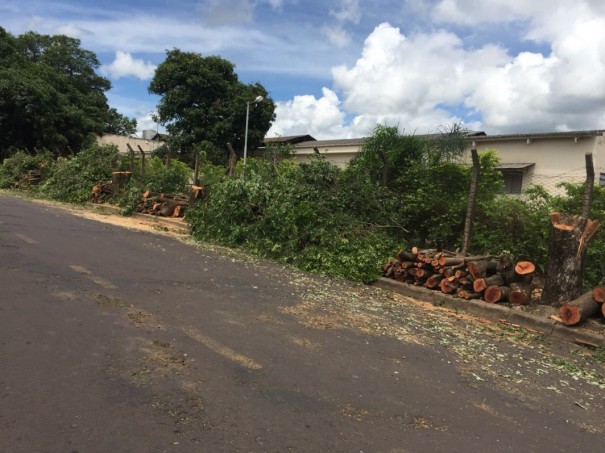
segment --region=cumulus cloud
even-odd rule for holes
[[[144,80],[151,79],[155,72],[156,66],[141,59],[134,59],[130,53],[118,50],[115,55],[116,55],[115,59],[111,64],[102,66],[101,68],[101,72],[115,79],[123,77],[135,77]]]
[[[361,58],[350,68],[344,65],[335,67],[332,72],[336,88],[343,93],[343,105],[347,111],[358,112],[361,116],[356,121],[367,123],[376,122],[395,122],[407,128],[427,130],[460,119],[448,113],[445,107],[461,104],[487,73],[487,69],[505,64],[508,60],[506,52],[499,47],[490,45],[470,51],[465,50],[460,39],[453,33],[442,31],[431,34],[419,34],[406,37],[395,27],[385,23],[378,26],[366,40]]]
[[[295,96],[292,100],[285,102],[276,102],[276,114],[277,120],[267,134],[268,137],[304,134],[309,134],[317,138],[342,138],[347,136],[347,130],[343,127],[344,119],[344,112],[340,109],[338,96],[331,90],[324,87],[322,91],[322,96],[318,100],[315,96],[309,95]]]
[[[524,38],[545,43],[550,52],[542,53],[506,49],[494,44],[486,44],[478,48],[468,48],[458,35],[445,29],[424,33],[403,34],[399,29],[387,23],[380,24],[366,39],[359,59],[352,65],[339,65],[332,69],[334,96],[340,96],[339,102],[320,103],[313,98],[314,116],[321,116],[320,109],[339,110],[340,117],[349,120],[341,130],[332,123],[325,130],[314,125],[317,134],[343,131],[343,136],[366,135],[378,123],[397,125],[410,132],[424,133],[444,125],[461,122],[473,129],[481,128],[489,133],[496,133],[603,128],[605,123],[605,11],[601,3],[584,0],[573,4],[555,1],[550,10],[540,1],[540,7],[516,0],[506,3],[490,0],[485,3],[495,7],[502,21],[526,20],[532,24]],[[275,129],[281,128],[282,114],[287,114],[289,132],[304,133],[309,116],[302,115],[295,121],[295,104],[286,103],[278,113]],[[462,7],[468,7],[467,0],[441,0],[432,14],[447,11],[450,21],[463,22]],[[482,18],[488,11],[484,4],[472,12]]]

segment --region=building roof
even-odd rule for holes
[[[605,134],[605,130],[586,130],[584,131],[547,132],[535,132],[512,134],[486,135],[473,137],[477,142],[503,140],[513,140],[517,139],[521,140],[539,138],[563,138],[586,137],[596,136]]]
[[[290,136],[286,136],[268,137],[264,138],[264,144],[271,143],[279,143],[296,144],[301,142],[312,141],[316,141],[316,139],[309,135],[294,135]]]
[[[295,145],[296,149],[297,147],[306,148],[336,146],[359,146],[363,145],[366,139],[364,136],[360,138],[342,139],[318,140],[301,142]]]
[[[535,163],[501,163],[496,166],[500,170],[523,170],[530,167],[535,165]]]

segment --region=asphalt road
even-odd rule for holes
[[[529,364],[571,352],[558,343],[535,348],[531,341],[518,346],[503,340],[463,360],[462,347],[474,348],[477,326],[471,320],[455,319],[458,334],[439,333],[443,315],[414,306],[365,304],[364,294],[374,297],[378,291],[304,275],[276,264],[257,262],[198,247],[168,237],[126,229],[74,216],[58,208],[0,194],[0,452],[201,452],[236,451],[265,452],[501,452],[602,452],[605,446],[603,407],[602,364],[595,363],[591,378],[569,379],[563,366],[534,370]],[[390,323],[397,316],[413,316],[415,328],[404,335],[377,334],[379,310]],[[486,351],[498,361],[487,365],[479,361]],[[348,308],[336,297],[346,292]],[[481,326],[487,332],[499,332],[496,328]],[[518,374],[518,387],[509,386]]]

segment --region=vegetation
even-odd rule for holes
[[[36,150],[48,149],[61,152],[77,152],[92,139],[94,135],[117,130],[127,131],[132,130],[132,120],[127,120],[113,109],[109,109],[105,93],[110,87],[110,81],[94,72],[100,63],[94,53],[81,48],[79,40],[62,35],[50,36],[29,32],[15,37],[0,27],[0,123],[2,130],[0,137],[0,160],[11,155],[13,150],[19,149],[32,153]],[[120,128],[118,123],[127,123]]]
[[[148,90],[161,96],[157,119],[168,127],[170,139],[163,151],[186,162],[167,164],[158,157],[147,159],[145,176],[135,171],[124,193],[115,200],[127,214],[134,210],[143,192],[184,192],[193,179],[190,165],[196,155],[199,159],[201,180],[208,192],[202,204],[187,214],[195,237],[243,249],[315,272],[366,282],[378,277],[381,265],[399,248],[414,245],[430,248],[456,249],[461,246],[471,173],[461,160],[468,145],[466,131],[457,124],[433,138],[401,134],[396,127],[377,126],[357,157],[343,170],[318,156],[306,164],[294,163],[290,146],[268,145],[263,159],[249,159],[245,168],[226,152],[231,148],[241,156],[245,139],[246,107],[250,106],[248,143],[251,150],[259,146],[274,117],[275,105],[262,85],[241,83],[232,63],[217,56],[207,57],[174,49],[158,68]],[[110,87],[109,81],[95,73],[99,63],[94,53],[81,48],[78,39],[30,33],[14,36],[0,28],[0,122],[3,132],[0,138],[0,188],[28,189],[37,195],[68,202],[85,203],[93,185],[110,180],[112,171],[130,169],[129,158],[119,155],[115,147],[91,144],[91,136],[104,133],[131,134],[137,123],[108,107],[105,93]],[[540,187],[531,188],[523,198],[506,198],[495,152],[481,154],[481,175],[470,251],[495,254],[505,251],[545,266],[550,211],[581,213],[583,185],[565,184],[566,196],[552,196]],[[586,285],[597,285],[605,272],[605,228],[598,232],[588,251]],[[592,218],[605,223],[605,188],[594,187]],[[224,166],[228,161],[233,174],[227,178]],[[264,102],[251,103],[257,96],[264,96]]]
[[[217,56],[204,57],[199,54],[174,49],[167,52],[167,59],[159,65],[149,87],[150,92],[161,96],[157,111],[158,120],[165,125],[172,141],[171,145],[186,155],[192,152],[197,144],[204,142],[212,144],[212,151],[207,156],[216,163],[226,163],[228,150],[227,143],[231,144],[236,152],[243,154],[246,116],[246,104],[259,96],[265,98],[261,103],[250,105],[248,140],[249,149],[254,149],[260,145],[274,118],[275,105],[269,97],[266,89],[260,84],[245,84],[238,80],[234,65],[226,60]]]

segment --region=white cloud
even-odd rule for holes
[[[404,128],[424,131],[459,119],[447,113],[444,106],[461,104],[486,74],[486,69],[507,63],[508,59],[505,51],[495,46],[488,46],[470,51],[465,50],[460,39],[452,33],[441,31],[431,34],[420,34],[407,37],[401,34],[399,29],[385,23],[378,26],[366,40],[361,57],[353,67],[339,66],[332,70],[335,86],[343,93],[345,110],[362,115],[357,121],[361,123],[381,122],[398,123]]]
[[[277,120],[267,134],[268,137],[304,134],[309,134],[317,138],[342,138],[347,136],[347,131],[343,126],[344,114],[339,107],[340,102],[336,94],[327,88],[322,88],[322,97],[318,99],[311,95],[296,96],[290,101],[276,103],[276,112]]]
[[[351,36],[342,27],[338,26],[330,25],[331,26],[325,25],[327,26],[322,27],[322,33],[328,38],[329,42],[337,47],[341,48],[347,46],[351,41]]]
[[[122,77],[135,77],[144,80],[151,79],[155,72],[156,66],[141,59],[134,59],[130,53],[118,50],[114,61],[108,65],[104,65],[100,68],[102,73],[106,74],[115,79]]]
[[[340,4],[338,9],[330,9],[329,14],[336,18],[340,22],[350,22],[356,24],[360,22],[362,16],[361,11],[359,4],[359,0],[341,0]]]
[[[90,35],[91,33],[90,31],[76,25],[72,23],[68,23],[70,24],[63,25],[57,28],[56,32],[59,34],[68,36],[74,38],[80,38],[84,35]]]

